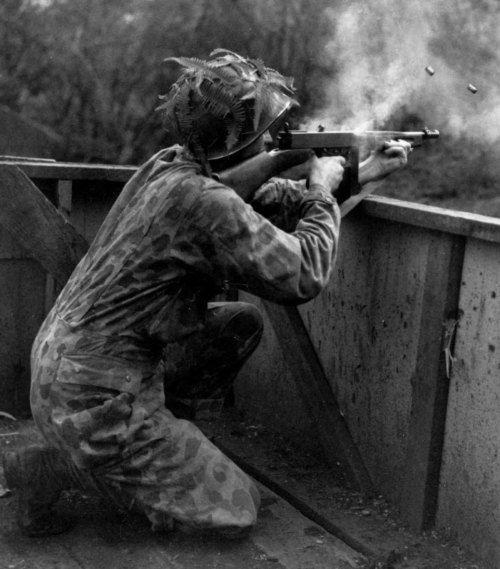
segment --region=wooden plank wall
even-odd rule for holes
[[[344,220],[337,266],[329,286],[318,298],[299,309],[345,419],[377,488],[400,508],[402,516],[417,530],[437,524],[452,530],[463,543],[500,566],[499,524],[500,516],[500,439],[498,432],[500,425],[498,375],[499,366],[498,331],[500,220],[377,198],[371,199],[354,215]],[[318,449],[317,433],[294,385],[293,370],[269,320],[262,345],[238,378],[237,401],[262,421],[307,448]]]
[[[418,356],[418,332],[422,315],[426,266],[428,261],[429,236],[425,230],[404,227],[393,223],[381,223],[370,218],[354,220],[347,218],[343,225],[337,267],[328,288],[313,301],[301,307],[302,316],[349,427],[378,489],[396,503],[401,501],[411,406],[412,383]],[[251,359],[239,380],[238,388],[239,400],[248,404],[250,412],[259,412],[259,406],[265,401],[270,413],[275,413],[279,396],[286,403],[279,405],[282,424],[290,423],[298,433],[295,439],[309,445],[316,437],[314,431],[300,433],[301,420],[297,421],[296,400],[289,406],[286,388],[281,388],[282,393],[274,393],[275,387],[284,381],[273,372],[286,366],[287,353],[259,354],[259,359]],[[262,365],[269,356],[276,362],[279,354],[284,360],[270,367]],[[292,417],[288,415],[289,408],[294,409]],[[259,394],[257,398],[252,395],[255,390]],[[303,419],[303,411],[297,416]]]
[[[498,244],[472,239],[467,242],[460,299],[461,320],[457,330],[453,368],[451,379],[445,444],[437,520],[439,526],[452,531],[466,547],[495,567],[500,567],[500,321],[500,257]]]
[[[41,267],[20,248],[4,230],[0,229],[0,287],[2,298],[0,305],[0,409],[16,416],[29,416],[29,392],[30,370],[29,360],[31,344],[44,318],[46,274]]]
[[[0,289],[3,293],[0,309],[0,409],[19,417],[29,417],[30,351],[33,340],[43,320],[47,307],[47,286],[52,286],[45,271],[39,265],[4,229],[0,228]],[[44,179],[35,181],[49,199],[54,202],[56,182]]]
[[[106,215],[124,184],[120,182],[92,181],[79,180],[72,183],[72,200],[71,211],[68,216],[70,221],[89,242],[93,239]]]
[[[58,294],[59,289],[54,280],[6,231],[0,228],[0,288],[2,295],[0,306],[0,409],[20,418],[30,416],[29,401],[30,367],[29,357],[32,343],[43,320]],[[42,166],[26,163],[17,164],[32,177],[33,181],[49,200],[62,211],[65,215],[89,241],[93,238],[113,202],[133,170],[125,168],[87,168],[59,167],[49,163]],[[71,177],[77,178],[72,182]]]
[[[318,362],[312,372],[325,376],[377,490],[399,506],[403,517],[417,529],[436,524],[454,532],[463,543],[496,566],[500,566],[500,444],[499,381],[500,357],[498,325],[500,318],[500,220],[375,197],[366,200],[359,209],[344,220],[337,266],[328,288],[316,299],[298,309]],[[43,270],[0,230],[0,284],[4,300],[0,305],[0,409],[16,414],[28,412],[29,348],[38,328],[57,291]],[[326,452],[318,437],[318,426],[312,398],[305,407],[296,367],[290,364],[290,341],[279,318],[268,318],[262,301],[243,295],[262,307],[267,325],[263,341],[237,380],[236,403],[269,427],[316,453]],[[47,165],[42,168],[28,164],[22,167],[90,241],[132,169]]]

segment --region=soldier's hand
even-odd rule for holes
[[[361,184],[382,179],[406,165],[408,161],[408,156],[412,149],[411,144],[403,140],[392,140],[384,143],[383,147],[371,154],[365,161],[360,164],[359,171],[359,180]]]
[[[344,166],[346,161],[344,157],[339,156],[331,157],[323,157],[319,158],[315,156],[310,159],[309,185],[320,184],[330,190],[333,194],[340,184],[342,180],[344,171]]]
[[[412,150],[412,146],[408,141],[402,140],[398,140],[396,141],[392,140],[385,143],[382,152],[382,165],[383,163],[384,176],[389,174],[405,166],[408,161],[408,155]]]

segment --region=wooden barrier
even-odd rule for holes
[[[47,199],[63,214],[86,240],[91,240],[124,184],[134,172],[135,168],[43,162],[39,163],[23,160],[19,162],[9,160],[4,163],[0,161],[4,174],[0,181],[0,195],[3,201],[1,217],[5,217],[3,227],[0,223],[0,289],[3,293],[0,308],[0,409],[19,417],[29,416],[30,351],[32,342],[46,314],[52,305],[60,287],[57,283],[57,274],[50,274],[33,257],[37,254],[22,247],[23,233],[28,240],[39,229],[27,210],[17,217],[12,210],[16,197],[15,176],[10,169],[17,167],[29,177],[44,194]],[[49,232],[55,248],[60,229],[54,226]],[[74,244],[77,250],[82,248],[82,241],[76,239]],[[22,188],[19,183],[16,191],[20,194]],[[60,278],[65,279],[66,272]]]
[[[500,269],[500,220],[378,197],[370,197],[343,221],[337,266],[330,284],[315,300],[298,308],[302,323],[294,321],[294,330],[307,329],[308,337],[292,339],[279,319],[266,315],[266,330],[263,341],[238,378],[235,401],[273,429],[282,432],[297,443],[324,453],[324,445],[318,445],[318,428],[327,437],[332,424],[324,390],[329,385],[350,434],[378,491],[399,506],[403,518],[417,529],[434,526],[451,528],[464,545],[492,563],[500,566],[500,502],[499,371]],[[3,231],[0,235],[0,277],[4,301],[0,307],[2,338],[0,345],[0,408],[13,414],[27,413],[30,344],[58,288],[27,253]],[[86,238],[90,241],[134,168],[53,164],[19,163],[20,167]],[[304,396],[295,375],[309,373],[325,382]],[[289,358],[290,346],[307,345],[307,358]],[[329,447],[329,460],[335,460],[335,445]],[[262,307],[260,299],[242,295]]]
[[[500,220],[372,196],[343,222],[337,268],[328,287],[313,301],[299,308],[319,359],[376,488],[399,507],[402,517],[417,530],[437,525],[452,530],[464,545],[495,565],[500,565],[500,441],[499,384],[500,258]],[[261,345],[239,376],[237,400],[267,425],[308,448],[319,448],[314,424],[298,390],[294,388],[294,369],[270,320]],[[247,297],[260,306],[262,301]]]

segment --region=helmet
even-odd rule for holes
[[[247,59],[227,50],[217,49],[211,53],[208,61],[195,58],[174,57],[164,60],[176,62],[185,68],[183,73],[167,94],[160,98],[165,102],[157,109],[163,111],[164,125],[176,138],[179,143],[187,145],[197,158],[204,162],[229,157],[251,144],[262,135],[297,102],[293,97],[292,80],[267,67],[259,60]]]

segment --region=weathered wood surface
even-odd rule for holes
[[[396,504],[400,504],[406,459],[412,394],[411,378],[415,371],[418,349],[418,333],[423,311],[427,310],[423,303],[423,286],[428,258],[427,251],[429,240],[427,232],[418,228],[407,228],[391,223],[380,223],[376,220],[349,217],[344,223],[337,267],[327,288],[313,301],[299,308],[350,430],[378,490]]]
[[[468,240],[466,249],[459,307],[462,314],[457,328],[454,353],[455,359],[452,364],[443,466],[440,479],[440,491],[437,521],[440,528],[452,528],[464,546],[483,558],[493,568],[500,567],[500,328],[500,256],[498,246],[476,240]]]
[[[78,232],[90,243],[94,238],[102,223],[122,189],[122,184],[114,182],[75,180],[72,184],[72,190],[71,213],[68,219]]]
[[[25,174],[31,178],[46,178],[60,180],[99,180],[113,182],[126,182],[133,174],[138,169],[134,166],[120,166],[91,164],[56,162],[39,162],[35,160],[32,162],[24,160],[17,162],[10,160],[2,161],[0,156],[0,164],[10,165],[14,164],[22,169]]]
[[[129,567],[155,569],[205,569],[209,567],[259,569],[270,564],[284,569],[323,569],[327,567],[347,569],[354,569],[366,562],[366,558],[312,522],[279,497],[261,486],[263,501],[258,524],[249,539],[235,542],[214,538],[190,536],[177,533],[171,534],[153,533],[145,519],[125,514],[91,495],[70,496],[61,502],[59,509],[77,519],[77,526],[68,533],[46,539],[33,539],[20,536],[14,520],[14,498],[0,500],[0,566],[28,569],[52,569],[57,566],[72,569],[104,569]]]
[[[500,219],[487,216],[459,211],[377,196],[369,196],[360,205],[361,212],[373,218],[378,218],[389,221],[394,221],[413,226],[420,227],[493,242],[500,243]]]
[[[400,507],[404,518],[419,528],[431,522],[434,516],[447,404],[447,377],[444,347],[444,323],[456,316],[464,238],[354,215],[344,226],[337,268],[327,289],[313,301],[299,307],[301,317],[330,387],[335,396],[344,419],[377,489]],[[280,348],[277,340],[266,331],[261,349],[251,358],[238,381],[239,404],[259,415],[258,398],[267,424],[273,420],[272,410],[280,407],[275,420],[279,431],[308,446],[318,437],[317,425],[304,420],[297,407],[306,401],[303,390],[297,388],[294,370],[299,376],[304,370],[296,364],[296,351],[289,342],[291,324],[281,315],[277,320],[286,333],[279,336]],[[327,417],[331,439],[335,437],[332,417]],[[307,373],[302,379],[306,390],[312,381]],[[312,412],[322,409],[320,404],[313,405]],[[284,384],[292,382],[288,390]]]
[[[46,270],[53,276],[60,285],[64,285],[79,260],[88,247],[87,243],[81,236],[54,207],[36,187],[24,173],[14,166],[0,165],[0,223],[26,250]]]
[[[20,249],[5,231],[0,228],[0,288],[1,292],[0,317],[0,410],[18,416],[29,412],[30,360],[31,344],[43,320],[45,314],[44,310],[46,273],[37,262],[25,257]],[[7,252],[3,255],[3,246]]]
[[[406,521],[417,530],[428,529],[434,525],[436,514],[448,399],[448,390],[452,361],[454,333],[459,316],[458,308],[465,243],[464,238],[451,235],[436,234],[429,244],[427,264],[423,286],[423,309],[420,323],[415,371],[411,379],[412,390],[406,464],[403,481],[401,510]]]
[[[465,239],[459,236],[365,218],[355,223],[345,223],[338,268],[324,294],[301,308],[301,312],[350,429],[377,487],[400,507],[404,519],[418,530],[432,525],[435,517],[449,382],[446,363],[453,350],[453,343],[445,353],[445,324],[452,325],[458,316],[458,304]]]
[[[265,301],[264,306],[289,362],[293,377],[302,401],[316,427],[318,436],[324,449],[326,459],[332,462],[334,468],[339,460],[348,475],[349,481],[364,494],[369,495],[373,494],[373,484],[362,458],[344,419],[341,414],[339,407],[300,315],[295,306],[281,306]]]

